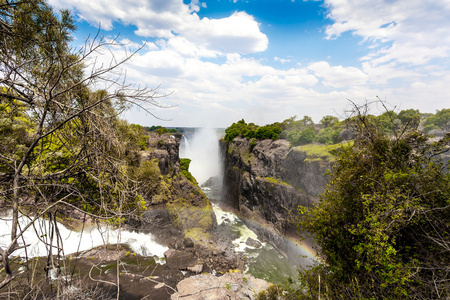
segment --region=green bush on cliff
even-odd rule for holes
[[[189,167],[191,160],[187,158],[181,158],[180,161],[180,168],[181,172],[180,173],[186,177],[189,181],[196,185],[198,185],[198,184],[195,178],[189,171]]]
[[[334,144],[340,142],[339,135],[341,128],[341,124],[336,117],[328,116],[324,117],[321,121],[324,128],[319,130],[319,134],[317,136],[314,123],[309,116],[305,116],[300,120],[296,120],[295,116],[280,122],[282,123],[277,122],[263,126],[259,126],[252,123],[247,124],[243,119],[233,124],[225,130],[225,135],[224,140],[230,142],[239,136],[251,141],[251,150],[254,148],[256,140],[270,139],[275,140],[280,138],[284,138],[291,142],[291,146],[303,145],[315,142],[318,142],[326,144]]]
[[[235,123],[234,123],[229,127],[225,130],[225,134],[224,141],[230,142],[234,140],[234,138],[240,136],[249,140],[254,138],[259,140],[266,139],[271,139],[275,140],[279,138],[282,131],[282,125],[279,123],[270,124],[263,126],[259,126],[252,123],[247,124],[243,119]]]
[[[150,161],[144,161],[140,164],[138,168],[133,168],[132,174],[132,178],[136,180],[139,184],[139,188],[141,193],[147,196],[152,194],[156,189],[160,183],[160,175],[161,175],[157,160]]]
[[[358,115],[356,121],[358,136],[354,143],[342,147],[336,153],[336,162],[332,170],[329,183],[315,208],[300,210],[303,215],[299,223],[300,227],[314,238],[318,246],[318,253],[323,260],[318,266],[300,273],[300,278],[309,299],[317,299],[320,288],[323,299],[425,299],[450,298],[448,242],[450,238],[450,175],[436,158],[438,154],[450,148],[450,134],[439,142],[430,143],[427,136],[417,131],[405,131],[393,136],[386,133],[385,128],[395,128],[368,116]],[[321,287],[318,281],[320,275]]]
[[[328,128],[321,129],[316,136],[315,140],[319,143],[329,145],[336,144],[340,142],[341,140],[339,136],[341,130],[340,127],[336,129],[330,127],[326,127]]]
[[[450,131],[450,109],[441,109],[443,110],[438,110],[436,114],[427,118],[424,123],[424,129],[425,133],[427,133],[434,129],[449,131]]]
[[[314,127],[308,127],[294,134],[290,135],[291,138],[290,143],[291,141],[291,146],[303,145],[312,143],[315,140],[316,134],[313,128]]]
[[[159,134],[160,135],[167,133],[176,133],[177,131],[178,130],[173,128],[169,129],[168,129],[164,127],[158,125],[158,126],[145,127],[146,130],[150,132],[155,132]]]

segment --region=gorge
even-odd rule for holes
[[[254,210],[255,216],[248,216],[249,209],[243,205],[237,210],[235,203],[240,201],[245,193],[235,192],[243,185],[249,184],[243,181],[237,182],[231,181],[230,170],[237,170],[244,172],[244,167],[231,164],[232,159],[243,160],[239,153],[223,149],[228,146],[222,140],[224,132],[216,129],[201,129],[193,135],[181,140],[180,149],[180,157],[188,157],[192,159],[190,170],[196,178],[208,179],[207,181],[199,182],[212,202],[219,225],[224,225],[222,218],[234,227],[243,227],[244,231],[251,232],[253,236],[240,236],[241,248],[247,248],[248,265],[249,273],[277,284],[289,277],[295,278],[297,269],[300,265],[304,267],[313,263],[314,251],[309,243],[300,243],[298,239],[298,232],[294,229],[288,234],[275,226],[280,222],[289,223],[287,219],[289,214],[297,209],[301,203],[298,198],[289,198],[297,196],[285,192],[289,185],[285,183],[278,185],[274,183],[270,187],[258,186],[253,186],[253,190],[273,191],[265,195],[250,195],[251,200],[265,199],[266,203],[272,201],[272,206],[266,204],[266,216],[272,216],[272,219],[266,219],[262,216],[257,216],[258,211]],[[259,249],[253,249],[244,244],[248,237],[258,240],[265,245]],[[286,201],[287,196],[290,200],[290,208],[285,212],[283,220],[278,211],[285,205],[282,201]],[[248,151],[248,144],[242,145],[237,141],[227,147],[241,147],[241,152]],[[285,153],[267,153],[275,160],[282,160]],[[261,165],[261,169],[270,169],[271,165]],[[223,209],[229,211],[227,216],[223,217]],[[291,163],[291,172],[294,173],[295,165]],[[272,170],[272,176],[281,176]],[[279,222],[272,222],[275,218],[279,218]],[[267,150],[260,147],[254,147],[263,151]],[[230,212],[236,213],[239,217],[233,216]],[[229,153],[234,153],[235,157],[230,156]],[[254,172],[252,176],[259,176]],[[311,194],[309,199],[315,198]],[[293,178],[298,174],[292,174]],[[296,227],[292,223],[290,227]]]
[[[260,177],[279,176],[274,166],[283,160],[289,147],[283,144],[263,156],[264,147],[275,148],[262,143],[254,148],[259,157],[254,160],[253,173],[250,165],[244,164],[244,157],[249,157],[247,144],[240,139],[228,147],[224,142],[220,142],[223,132],[211,129],[202,129],[185,136],[168,134],[162,135],[151,135],[149,139],[150,151],[141,151],[141,166],[150,161],[153,170],[159,170],[160,181],[154,186],[141,218],[126,220],[124,228],[117,230],[100,225],[92,221],[81,224],[82,214],[69,222],[62,219],[58,229],[64,255],[82,258],[77,263],[89,265],[89,257],[94,257],[109,270],[108,261],[128,259],[127,266],[135,264],[127,252],[136,257],[154,257],[156,262],[169,267],[171,280],[161,281],[173,288],[183,279],[201,272],[212,272],[219,275],[236,269],[273,283],[280,283],[288,278],[295,278],[297,267],[312,264],[314,253],[309,245],[299,245],[293,229],[287,225],[289,212],[286,205],[295,210],[295,201],[305,199],[307,205],[313,198],[312,194],[304,195],[286,183],[264,180],[260,181]],[[47,255],[49,239],[53,224],[41,218],[39,226],[34,226],[45,243],[36,244],[25,253],[29,258]],[[180,157],[191,159],[189,170],[203,189],[180,175]],[[1,246],[7,247],[10,229],[7,215],[3,218]],[[135,285],[124,286],[122,292],[127,298],[146,296],[133,290]],[[31,229],[22,237],[27,244],[36,239],[36,233]],[[118,244],[124,245],[115,257],[105,245]],[[159,280],[153,280],[143,292],[154,294]],[[154,299],[164,299],[171,296],[165,292]],[[99,279],[106,280],[109,273],[105,271],[104,275],[99,274]],[[20,228],[25,227],[27,218],[23,215]],[[244,176],[231,173],[239,167]],[[298,175],[292,170],[288,172],[292,178]],[[261,188],[265,195],[254,193]],[[247,180],[257,181],[252,187]],[[155,265],[156,275],[162,271]],[[24,256],[25,252],[15,252],[16,255]],[[261,206],[266,206],[266,211],[262,214]],[[233,181],[229,179],[238,177],[241,181]],[[52,254],[59,253],[56,247]],[[235,279],[245,285],[242,279]],[[257,203],[258,198],[265,202]],[[264,201],[264,197],[273,197]],[[287,202],[291,197],[298,197]]]
[[[125,218],[106,221],[97,220],[90,214],[77,209],[57,210],[55,214],[38,217],[26,208],[19,220],[20,238],[12,267],[18,279],[9,286],[16,291],[27,279],[22,275],[31,263],[42,285],[43,292],[50,293],[55,286],[70,298],[77,297],[78,293],[99,293],[106,298],[141,299],[151,295],[152,299],[189,299],[223,297],[257,299],[258,292],[270,291],[270,284],[283,284],[288,281],[294,287],[298,267],[307,270],[318,261],[313,248],[313,240],[299,240],[300,234],[297,227],[299,211],[314,206],[329,179],[326,171],[336,163],[333,151],[338,151],[338,157],[345,158],[339,151],[349,151],[348,142],[332,145],[311,144],[295,146],[285,139],[250,139],[238,136],[226,141],[223,130],[209,129],[191,129],[185,133],[150,133],[147,141],[148,147],[137,154],[132,176],[144,183],[142,193],[144,202],[140,215],[130,214]],[[2,203],[0,248],[7,249],[10,242],[10,218],[7,202]],[[87,280],[85,287],[68,290],[74,283]],[[39,199],[27,198],[23,200],[24,207]],[[440,160],[447,162],[449,156],[441,156]],[[27,232],[22,232],[28,223],[30,228]],[[338,231],[346,227],[335,226]]]

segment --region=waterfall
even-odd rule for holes
[[[296,278],[297,274],[297,267],[299,266],[298,255],[304,257],[301,265],[305,267],[313,263],[315,257],[295,243],[291,243],[294,250],[295,260],[290,259],[286,253],[282,253],[267,242],[259,240],[257,234],[233,213],[225,211],[220,208],[220,201],[214,202],[211,194],[213,189],[203,186],[202,189],[211,201],[218,224],[216,231],[217,234],[225,234],[233,237],[232,243],[236,252],[245,252],[247,259],[247,272],[258,278],[261,278],[276,283],[281,283],[284,277]],[[221,137],[217,130],[209,128],[198,129],[193,134],[183,138],[180,143],[180,157],[191,158],[190,171],[200,184],[202,184],[211,177],[217,177],[219,182],[222,183],[223,171],[222,160],[220,156],[219,141]],[[256,248],[246,244],[248,237],[261,243],[260,247]],[[289,242],[285,237],[281,236],[279,238]]]
[[[202,128],[195,131],[195,133],[189,139],[183,135],[182,141],[180,144],[180,157],[192,159],[189,170],[196,179],[200,185],[202,184],[211,177],[222,177],[222,167],[219,148],[219,141],[220,137],[216,129],[210,128]]]
[[[180,143],[180,149],[179,154],[180,158],[186,158],[190,156],[191,152],[191,150],[189,142],[185,135],[182,135],[182,137]]]

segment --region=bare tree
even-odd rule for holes
[[[118,44],[117,40],[107,40],[99,36],[86,39],[85,46],[78,50],[70,47],[70,33],[75,29],[70,14],[63,10],[58,16],[43,0],[31,0],[19,1],[1,0],[0,5],[0,144],[0,196],[12,209],[13,222],[10,245],[0,249],[0,255],[6,276],[0,281],[0,288],[8,284],[14,277],[10,267],[9,256],[19,248],[18,242],[26,228],[19,229],[19,214],[32,211],[35,216],[47,215],[53,223],[55,236],[51,241],[50,249],[57,249],[49,252],[49,263],[53,264],[52,254],[61,254],[62,246],[59,241],[55,215],[62,205],[103,218],[114,218],[120,224],[125,213],[139,209],[139,198],[137,194],[136,183],[128,178],[123,169],[127,153],[120,135],[120,124],[116,116],[130,105],[137,105],[151,114],[149,106],[162,107],[158,101],[159,96],[156,89],[142,88],[127,84],[120,67],[133,57],[134,52],[121,59],[114,57],[108,65],[98,63],[96,58]],[[106,89],[93,91],[100,84],[104,85]]]

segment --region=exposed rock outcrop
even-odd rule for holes
[[[327,179],[325,173],[332,163],[326,159],[311,157],[299,147],[290,147],[288,140],[266,140],[258,141],[252,146],[247,139],[238,137],[228,144],[222,141],[221,147],[224,157],[224,203],[238,211],[247,219],[254,219],[272,224],[274,229],[284,234],[294,233],[296,229],[290,220],[292,216],[296,214],[298,206],[311,206],[319,193],[323,190]]]
[[[132,227],[155,234],[158,242],[168,246],[174,243],[178,240],[184,237],[189,237],[196,243],[206,244],[210,239],[210,232],[215,228],[216,224],[215,215],[208,199],[197,184],[190,181],[180,172],[179,143],[179,138],[173,135],[168,134],[160,135],[152,132],[149,139],[149,151],[141,151],[141,163],[147,161],[152,163],[158,166],[160,174],[156,181],[152,190],[146,194],[145,204],[148,209],[142,214],[142,218],[129,223]]]
[[[228,273],[220,277],[217,277],[211,274],[204,274],[193,276],[183,280],[177,284],[178,293],[172,294],[171,299],[173,300],[182,299],[186,300],[207,299],[233,299],[237,300],[242,299],[255,299],[258,293],[268,288],[270,284],[265,281],[260,279],[256,279],[252,276],[247,274],[233,273]]]

